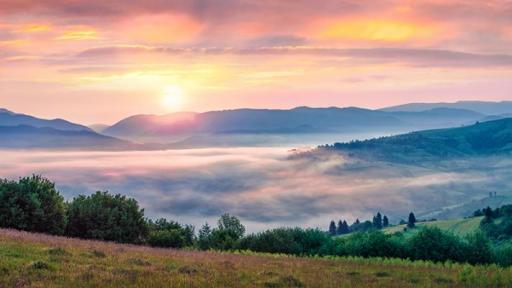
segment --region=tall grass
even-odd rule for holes
[[[298,257],[287,255],[256,253],[248,251],[224,252],[165,249],[105,242],[75,239],[9,230],[0,230],[0,287],[512,287],[512,269],[499,267],[495,265],[481,266],[474,266],[449,262],[436,264],[428,261],[411,261],[399,259],[347,257]]]

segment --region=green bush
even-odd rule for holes
[[[143,241],[146,236],[148,231],[144,217],[144,210],[140,209],[136,200],[119,195],[111,195],[107,192],[97,192],[89,196],[85,196],[81,195],[73,199],[69,206],[67,214],[68,218],[67,235],[75,237],[113,241],[127,243],[139,243]]]
[[[65,225],[65,206],[63,198],[55,188],[55,184],[48,180],[39,176],[24,177],[18,181],[0,180],[0,227],[9,228],[60,235],[64,233]]]
[[[463,262],[465,261],[465,256],[467,249],[467,245],[458,237],[452,234],[443,231],[436,227],[424,227],[409,240],[411,258],[417,260],[430,260],[436,262],[443,262],[449,260]]]
[[[181,248],[186,246],[185,238],[180,230],[176,229],[170,230],[161,230],[151,231],[148,238],[147,242],[152,246],[156,247],[160,247]]]
[[[332,242],[331,237],[326,233],[316,229],[284,228],[276,228],[278,229],[267,230],[263,232],[249,235],[240,241],[240,248],[243,249],[259,252],[280,253],[298,255],[304,255],[327,254],[332,250],[328,244]]]

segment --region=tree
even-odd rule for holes
[[[55,184],[40,176],[34,176],[22,178],[17,182],[16,181],[0,180],[0,227],[11,228],[29,231],[40,232],[60,235],[64,233],[66,223],[65,214],[65,204],[63,198],[55,188]]]
[[[343,222],[343,230],[342,228],[343,234],[347,234],[350,233],[350,228],[345,220]]]
[[[374,215],[373,222],[373,226],[377,229],[381,229],[382,227],[382,216],[379,211],[375,217]]]
[[[383,227],[388,227],[389,225],[389,220],[387,216],[384,216],[383,219]]]
[[[144,210],[139,208],[137,201],[131,198],[127,198],[118,194],[113,196],[107,192],[99,192],[99,191],[89,196],[80,195],[72,200],[67,213],[68,217],[67,235],[74,237],[112,241],[127,243],[141,243],[148,234],[148,228],[144,216]]]
[[[149,234],[147,241],[151,246],[181,248],[187,246],[191,246],[193,243],[194,231],[194,227],[189,225],[182,225],[174,221],[168,221],[162,217],[153,223],[150,219],[148,222]]]
[[[337,231],[335,222],[333,220],[330,222],[329,229],[329,234],[332,236],[336,236],[337,232],[336,234]]]
[[[409,215],[407,226],[409,228],[414,228],[415,226],[416,220],[415,216],[413,212],[412,211]]]
[[[222,215],[218,221],[218,230],[220,230],[228,232],[233,239],[237,240],[241,238],[244,234],[245,232],[245,228],[237,217],[229,215],[228,213]]]
[[[341,220],[339,220],[336,233],[337,235],[341,235],[344,234],[343,229],[344,228],[343,225],[343,221]]]
[[[360,220],[357,218],[353,224],[356,225],[360,224]]]
[[[208,223],[205,223],[201,228],[198,233],[198,243],[199,249],[204,250],[211,248],[211,229]]]

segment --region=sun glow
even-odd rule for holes
[[[184,93],[182,88],[177,86],[168,86],[164,88],[163,95],[163,104],[167,110],[177,111],[181,109],[183,104],[183,99]]]

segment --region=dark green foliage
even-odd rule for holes
[[[361,232],[374,230],[375,228],[373,224],[373,222],[369,221],[359,222],[359,220],[356,220],[356,222],[350,226],[350,231],[353,232]]]
[[[344,225],[342,220],[339,220],[338,223],[338,225],[336,229],[336,235],[340,235],[344,234]]]
[[[85,196],[81,195],[77,197],[69,204],[68,217],[67,235],[75,237],[105,240],[128,243],[139,243],[143,241],[148,231],[144,217],[144,210],[140,209],[136,200],[119,195],[112,195],[106,192],[97,192],[89,196]]]
[[[407,225],[408,228],[413,228],[415,227],[416,219],[416,218],[413,212],[412,211],[409,215]]]
[[[361,232],[352,234],[345,238],[340,238],[336,239],[337,245],[336,250],[336,254],[340,256],[351,256],[374,257],[402,257],[405,251],[401,234],[395,235],[391,235],[385,234],[380,231],[372,231],[370,232]]]
[[[468,246],[467,248],[466,255],[464,255],[464,259],[469,263],[475,264],[488,263],[492,262],[492,249],[491,242],[484,232],[478,230],[477,232],[470,234],[466,237],[466,242]]]
[[[373,220],[373,224],[374,228],[378,229],[382,229],[383,225],[382,220],[382,216],[379,211],[376,216],[374,216]]]
[[[0,227],[9,228],[60,235],[64,233],[65,225],[65,206],[63,198],[55,188],[55,184],[48,180],[39,176],[24,177],[18,181],[0,180]]]
[[[249,235],[241,240],[240,245],[240,249],[246,249],[258,252],[283,253],[297,255],[312,255],[319,254],[323,246],[326,245],[332,241],[330,237],[325,233],[319,230],[315,229],[285,228],[278,228],[254,234]]]
[[[237,217],[228,214],[224,214],[219,218],[218,223],[218,227],[213,229],[210,232],[210,227],[206,223],[199,232],[198,246],[202,249],[229,250],[235,249],[238,247],[239,241],[243,236],[245,232],[245,228]]]
[[[336,225],[334,221],[331,221],[329,227],[329,233],[331,236],[335,236],[337,234],[337,230]]]
[[[459,238],[449,233],[444,232],[440,229],[436,227],[424,227],[409,240],[411,255],[411,259],[424,260],[429,260],[439,262],[448,260],[457,261],[465,261],[466,244]]]
[[[171,221],[161,218],[154,222],[148,220],[149,235],[147,241],[151,246],[161,247],[165,247],[180,248],[193,245],[194,231],[194,227],[187,225],[183,226],[177,222]]]
[[[383,227],[388,227],[389,225],[389,220],[387,216],[385,216],[383,217],[383,221],[382,223]]]
[[[480,224],[481,229],[486,232],[489,237],[496,240],[504,240],[508,239],[512,237],[512,205],[506,205],[501,207],[494,210],[489,207],[483,209],[484,218]],[[495,223],[495,219],[499,219],[499,224]]]
[[[230,235],[230,237],[236,240],[240,239],[244,234],[245,232],[245,227],[243,226],[238,218],[234,216],[232,216],[226,213],[222,215],[218,221],[218,230],[224,231]]]
[[[209,223],[205,223],[201,228],[198,233],[198,248],[202,250],[206,250],[210,248],[212,246],[211,243],[211,232],[212,234],[211,227],[207,224]]]

